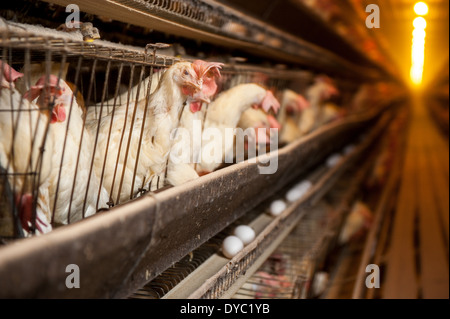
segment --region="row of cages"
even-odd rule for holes
[[[75,40],[65,35],[34,33],[23,27],[7,23],[2,27],[0,41],[0,237],[3,243],[16,239],[49,232],[56,227],[76,222],[98,213],[126,203],[147,193],[164,191],[167,187],[178,186],[228,165],[269,152],[306,136],[319,127],[360,111],[377,100],[388,97],[393,88],[385,83],[363,83],[304,70],[231,63],[212,57],[207,61],[158,55],[155,51],[168,46],[160,43],[148,45],[144,48],[132,48],[99,41],[94,43]],[[211,129],[224,133],[227,128],[242,129],[243,143],[238,142],[238,132],[228,145],[225,137],[211,133]],[[242,144],[243,155],[233,154],[233,144]],[[182,160],[172,154],[188,153]]]

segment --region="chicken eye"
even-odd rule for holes
[[[186,69],[184,72],[184,75],[189,76],[189,73]]]

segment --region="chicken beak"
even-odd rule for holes
[[[200,80],[199,83],[197,83],[189,81],[190,82],[187,82],[188,85],[195,89],[195,92],[201,91],[202,89],[203,84]]]
[[[198,99],[202,102],[207,104],[211,103],[211,100],[208,98],[204,96],[200,96]]]
[[[209,174],[212,172],[205,171],[201,171],[199,173],[198,171],[198,175],[201,177]]]

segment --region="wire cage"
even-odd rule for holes
[[[0,237],[6,240],[45,233],[54,227],[75,222],[97,213],[125,203],[149,191],[156,191],[168,185],[158,180],[153,188],[148,187],[154,181],[138,175],[137,169],[145,139],[146,122],[139,120],[149,112],[148,107],[152,95],[165,71],[177,62],[194,60],[161,55],[156,52],[169,46],[161,43],[150,44],[143,48],[124,46],[104,41],[86,42],[80,33],[62,32],[4,21],[1,26],[1,56],[3,71],[0,79],[11,84],[1,88],[2,105],[0,110],[4,124],[2,128],[1,188],[2,223]],[[284,88],[293,88],[302,93],[313,80],[315,74],[297,69],[291,70],[281,67],[273,68],[238,64],[236,58],[223,66],[216,95],[242,83],[255,83],[270,89],[276,98],[281,101]],[[128,162],[135,161],[130,173],[120,168]],[[65,114],[59,114],[59,103],[65,103]],[[105,169],[114,171],[108,181],[105,176]],[[355,91],[355,85],[350,85],[343,91],[350,92]],[[13,74],[17,77],[15,81],[7,82]],[[106,143],[99,142],[101,132]],[[113,131],[113,126],[120,130],[120,134]],[[125,190],[127,182],[133,185]],[[111,146],[114,141],[116,147],[115,151]]]
[[[2,68],[0,95],[1,101],[0,112],[2,116],[0,170],[0,237],[3,241],[48,232],[55,227],[76,222],[98,213],[126,203],[148,192],[159,191],[171,186],[166,182],[168,157],[164,157],[162,165],[163,177],[154,178],[139,170],[142,166],[144,148],[148,143],[147,130],[151,127],[144,118],[151,113],[149,105],[165,71],[176,63],[184,61],[193,62],[193,57],[181,58],[159,54],[170,45],[161,43],[149,44],[145,48],[126,46],[105,41],[85,41],[81,32],[64,32],[2,20],[0,44]],[[273,66],[256,66],[243,63],[243,58],[231,58],[221,67],[216,96],[240,84],[255,83],[270,90],[278,101],[282,102],[286,88],[302,94],[314,83],[316,73],[281,65]],[[352,102],[360,84],[351,78],[341,77],[336,81],[340,94],[338,104],[351,111]],[[203,121],[209,110],[203,105]],[[174,127],[179,125],[184,106]],[[59,115],[61,102],[65,105],[64,111]]]
[[[88,123],[95,127],[95,120],[112,112],[116,106],[123,105],[135,94],[139,98],[145,98],[149,95],[144,86],[144,76],[152,80],[152,75],[176,62],[174,58],[155,56],[156,49],[166,46],[162,44],[148,45],[145,49],[132,51],[112,46],[107,47],[72,39],[74,36],[57,36],[36,34],[7,22],[2,28],[1,48],[2,54],[2,81],[7,84],[1,87],[2,137],[2,189],[1,198],[3,219],[2,226],[9,223],[11,227],[2,227],[1,236],[7,238],[23,237],[28,234],[45,233],[51,225],[66,224],[77,221],[95,213],[101,209],[107,209],[119,203],[105,194],[100,177],[94,170],[94,157],[97,138],[95,130],[89,131]],[[9,81],[13,73],[19,78]],[[61,104],[65,107],[62,114],[59,108]]]
[[[34,19],[41,11],[24,11],[29,17],[16,17],[13,8],[7,17],[23,22],[0,20],[0,244],[7,244],[19,238],[33,237],[1,248],[0,278],[5,288],[0,294],[7,297],[126,297],[145,285],[133,298],[163,298],[174,286],[217,251],[222,239],[221,232],[298,178],[308,175],[322,165],[331,154],[341,152],[345,146],[358,140],[364,131],[368,137],[358,152],[320,180],[307,200],[294,206],[307,207],[329,187],[337,176],[373,143],[387,120],[384,113],[396,97],[374,90],[360,90],[365,83],[371,85],[381,80],[382,71],[373,65],[359,65],[235,10],[209,0],[102,0],[95,4],[87,2],[83,9],[99,18],[85,17],[88,21],[96,24],[111,41],[139,43],[140,47],[119,44],[87,37],[78,30],[56,30],[21,23],[38,23],[53,18]],[[267,144],[264,154],[279,161],[278,172],[267,177],[257,173],[261,157],[257,156],[256,163],[235,159],[231,166],[223,163],[214,173],[176,188],[169,180],[170,163],[166,153],[161,155],[157,174],[151,171],[147,151],[153,144],[152,130],[162,128],[162,137],[171,149],[172,137],[182,129],[182,118],[189,108],[185,99],[171,126],[147,120],[155,115],[152,105],[168,71],[177,63],[192,63],[205,56],[223,64],[216,79],[217,91],[210,97],[212,101],[241,84],[254,83],[268,90],[283,106],[287,90],[306,96],[319,76],[332,80],[341,94],[330,102],[339,108],[339,116],[315,126],[302,136],[289,141],[279,138],[276,152]],[[309,293],[322,245],[306,253],[300,259],[290,262],[288,255],[296,250],[286,250],[270,258],[265,272],[270,275],[284,274],[285,278],[275,278],[284,290],[249,292],[252,297],[304,297]],[[231,268],[218,271],[216,281],[197,297],[218,298],[280,237],[285,235],[283,227],[293,227],[300,216],[291,212],[284,221],[271,222],[265,237]],[[63,285],[66,265],[74,263],[83,269],[82,285],[90,288],[67,291]],[[304,222],[298,229],[302,243],[314,238],[323,243]],[[167,49],[172,36],[182,37],[178,45],[190,50]],[[143,27],[120,37],[117,30],[128,25]],[[272,278],[260,272],[250,288]],[[204,103],[198,113],[204,123],[210,109]],[[154,23],[163,34],[156,35],[150,31]],[[97,25],[102,15],[113,21]],[[153,42],[145,46],[148,34],[155,35]],[[280,122],[282,114],[268,112]],[[55,4],[68,5],[66,0],[56,0]],[[366,132],[378,122],[371,135]]]

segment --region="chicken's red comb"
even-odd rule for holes
[[[270,127],[270,128],[281,129],[282,127],[280,123],[279,123],[275,117],[269,114],[270,115],[267,115],[268,120]]]
[[[19,78],[24,76],[24,74],[17,71],[5,62],[1,60],[0,61],[0,65],[2,69],[2,73],[4,78],[7,82],[12,83],[16,81]]]
[[[332,84],[330,84],[328,88],[328,94],[331,96],[339,96],[340,94],[340,92],[338,88],[337,88]]]
[[[277,113],[280,107],[280,104],[273,94],[270,90],[267,90],[266,94],[261,104],[262,109],[267,113],[268,113],[271,108],[272,108],[275,113]]]
[[[321,74],[316,77],[316,81],[319,81],[331,84],[333,83],[333,81],[329,76],[322,74]]]
[[[311,106],[308,100],[306,100],[306,98],[301,95],[298,95],[297,100],[297,104],[299,111],[303,111]]]
[[[47,85],[50,87],[57,87],[59,84],[59,78],[56,76],[52,74],[50,74],[49,77],[49,81]],[[35,85],[37,87],[41,87],[42,89],[45,85],[46,81],[46,77],[47,76],[43,75],[38,80]]]
[[[45,75],[40,77],[34,86],[31,86],[30,90],[28,91],[24,94],[24,98],[29,99],[27,100],[32,101],[36,99],[41,93],[41,92],[45,86],[46,81],[46,77]],[[49,77],[49,81],[47,85],[48,87],[53,88],[59,87],[59,80],[57,76],[50,74]]]
[[[200,60],[197,60],[193,62],[193,67],[196,73],[199,78],[203,78],[209,71],[213,71],[214,75],[220,78],[221,77],[220,70],[223,66],[224,65],[223,63],[213,62],[208,62]]]

